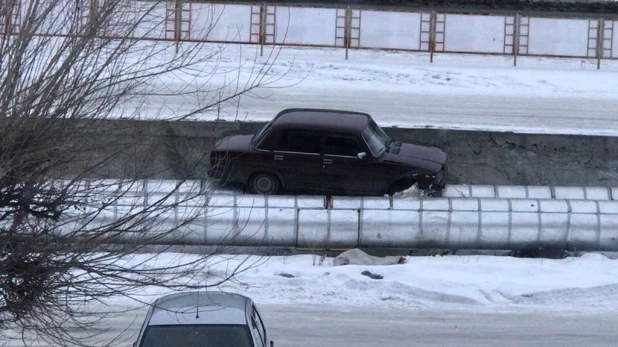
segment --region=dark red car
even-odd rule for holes
[[[210,156],[211,169],[207,172],[211,178],[219,180],[222,184],[239,183],[252,192],[260,194],[274,194],[281,191],[313,192],[331,195],[375,195],[392,194],[405,189],[418,182],[419,187],[437,196],[444,186],[447,154],[440,149],[395,141],[388,137],[368,114],[355,112],[313,109],[288,109],[281,112],[255,135],[236,135],[223,138],[216,142]]]

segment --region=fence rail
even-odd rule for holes
[[[191,216],[188,224],[173,234],[161,238],[156,242],[168,244],[248,246],[277,246],[320,249],[365,247],[475,249],[532,249],[543,248],[590,251],[618,251],[618,205],[617,188],[565,187],[469,186],[448,186],[443,198],[284,196],[243,195],[232,192],[197,193],[195,203],[188,202],[175,207],[173,211],[161,216],[152,231],[165,230],[184,222],[185,216]],[[175,182],[144,182],[133,186],[131,197],[138,200],[118,200],[108,213],[100,213],[91,223],[108,223],[119,217],[113,213],[126,211],[136,205],[146,205],[158,197],[175,195],[169,193]],[[204,184],[189,183],[185,187],[203,188]],[[132,236],[128,235],[122,240],[130,242]],[[73,216],[77,222],[80,216]]]
[[[542,56],[596,59],[599,66],[602,59],[618,59],[618,35],[614,34],[618,19],[609,13],[605,18],[566,18],[513,14],[494,14],[490,15],[466,14],[431,11],[409,12],[366,9],[347,6],[323,7],[308,7],[259,3],[234,4],[199,2],[177,0],[164,2],[153,8],[145,6],[151,13],[148,22],[139,25],[132,38],[184,42],[217,42],[268,45],[285,45],[344,48],[346,60],[351,49],[376,49],[427,52],[433,57],[434,53],[468,53],[504,55],[513,57],[513,63],[517,65],[517,56]],[[23,1],[7,2],[14,5],[0,12],[0,34],[16,34],[20,32],[26,6],[21,6]],[[84,26],[92,19],[88,7],[99,2],[86,2],[79,10],[84,13]],[[57,32],[58,35],[71,35],[71,32]],[[133,11],[139,10],[140,6],[132,6]],[[152,2],[133,1],[137,4]]]

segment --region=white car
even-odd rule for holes
[[[275,346],[269,338],[266,328],[254,302],[250,298],[237,294],[209,291],[201,291],[168,295],[157,299],[150,308],[140,331],[135,347],[260,347]]]

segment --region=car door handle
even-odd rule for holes
[[[283,155],[274,155],[274,160],[280,161],[284,159]]]
[[[331,159],[323,159],[323,164],[333,164],[333,160]]]

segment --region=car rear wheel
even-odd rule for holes
[[[274,175],[265,173],[260,173],[252,176],[249,185],[249,190],[254,193],[264,195],[269,195],[274,194],[278,192],[280,188],[280,183],[278,179]]]
[[[427,191],[426,194],[427,197],[442,197],[442,191],[440,190],[429,190],[431,191]]]

